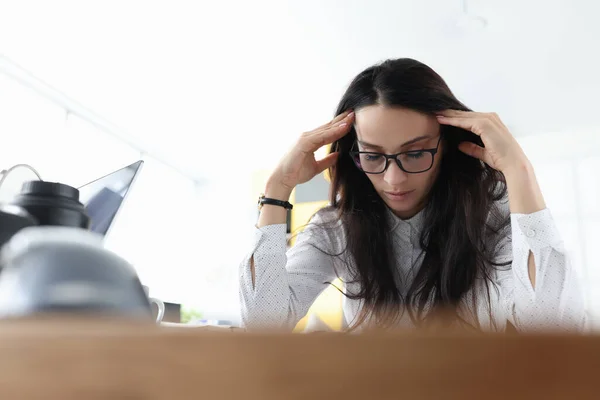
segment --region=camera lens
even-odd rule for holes
[[[78,189],[72,187],[61,183],[40,181],[32,181],[23,183],[21,191],[14,199],[11,203],[23,208],[37,220],[40,225],[47,225],[77,227],[86,229],[89,227],[90,219],[85,210],[84,206],[79,200],[79,193]]]

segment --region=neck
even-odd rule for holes
[[[426,204],[427,203],[423,202],[411,210],[405,211],[398,211],[392,210],[390,209],[394,215],[403,220],[407,220],[412,218],[424,209]]]

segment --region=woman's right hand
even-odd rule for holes
[[[329,122],[311,131],[302,134],[294,146],[281,160],[268,181],[265,195],[269,197],[278,198],[282,200],[287,200],[295,186],[306,182],[326,169],[334,165],[337,159],[338,153],[332,153],[320,160],[316,160],[314,154],[321,147],[332,143],[348,133],[353,122],[354,112],[348,111],[339,115]]]

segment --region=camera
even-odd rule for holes
[[[116,254],[105,249],[102,236],[90,230],[90,218],[79,198],[79,190],[65,183],[39,181],[23,182],[20,192],[0,206],[0,318],[32,316],[42,314],[110,315],[154,321],[150,302],[133,266]]]

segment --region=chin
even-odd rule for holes
[[[422,208],[419,201],[415,198],[402,200],[391,200],[385,197],[385,194],[382,194],[382,198],[387,206],[394,214],[400,218],[404,219],[408,219],[412,217],[418,213]]]

